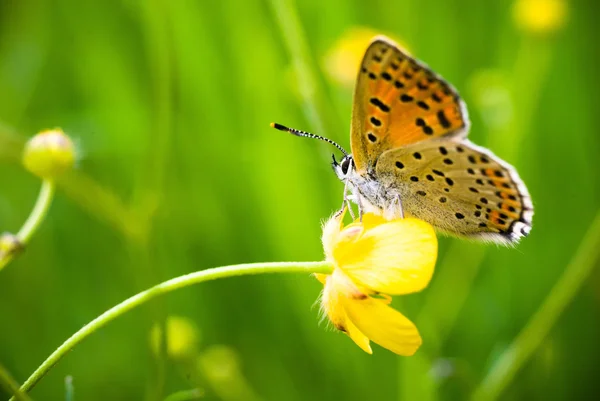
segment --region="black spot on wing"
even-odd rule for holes
[[[417,106],[425,110],[429,110],[430,107],[429,106],[427,103],[421,100],[416,102]]]
[[[439,121],[441,126],[445,128],[450,128],[451,124],[450,122],[445,115],[443,110],[439,110],[437,114],[438,121]]]
[[[375,97],[374,97],[369,100],[371,104],[372,104],[377,107],[382,111],[384,112],[388,112],[390,111],[390,107],[384,103],[379,99]]]
[[[374,126],[378,127],[382,125],[382,122],[378,119],[375,117],[373,115],[370,119],[370,121]]]

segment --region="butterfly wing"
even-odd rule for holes
[[[501,243],[512,243],[527,235],[532,227],[533,206],[527,190],[514,168],[483,148],[477,146],[466,140],[460,141],[440,139],[420,143],[386,152],[379,158],[376,168],[376,177],[389,194],[397,194],[401,197],[405,213],[428,222],[438,229],[459,236],[474,237]]]
[[[373,171],[377,159],[383,152],[436,137],[464,138],[467,134],[469,123],[466,107],[453,87],[426,66],[404,53],[391,41],[384,37],[376,37],[367,49],[360,68],[354,95],[354,105],[351,130],[351,142],[352,152],[358,173],[363,174],[367,171]]]

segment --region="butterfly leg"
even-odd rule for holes
[[[356,218],[353,211],[352,206],[349,199],[348,201],[347,199],[346,203],[348,208],[348,210],[350,214],[352,219],[355,220]]]
[[[401,197],[400,196],[398,193],[396,196],[397,203],[398,203],[400,218],[404,218],[404,214]]]
[[[361,223],[362,222],[363,212],[363,207],[361,199],[361,196],[357,196],[356,199],[357,197],[356,201],[358,206],[359,219]]]
[[[355,220],[355,217],[350,200],[348,196],[348,179],[346,179],[345,182],[343,193],[343,198],[342,205],[340,210],[343,211],[346,206],[353,220]]]

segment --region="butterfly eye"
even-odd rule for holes
[[[341,166],[342,172],[344,175],[347,174],[350,166],[351,160],[349,157],[344,157],[342,161],[341,162]]]

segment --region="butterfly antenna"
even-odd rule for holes
[[[287,132],[296,136],[303,137],[311,138],[321,140],[327,142],[331,144],[337,148],[346,156],[348,156],[348,152],[347,152],[338,144],[332,140],[324,137],[303,131],[292,128],[287,127],[277,123],[271,123],[270,125],[271,127],[281,131]]]

